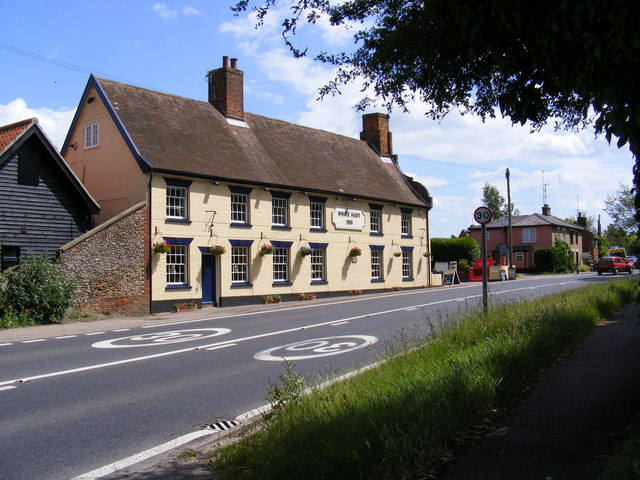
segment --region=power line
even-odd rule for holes
[[[9,45],[0,43],[0,49],[28,58],[46,63],[69,70],[86,74],[94,74],[98,76],[145,88],[153,88],[111,75],[93,70],[67,62],[48,57]]]
[[[476,166],[469,165],[432,159],[427,159],[406,154],[398,153],[398,156],[404,158],[410,158],[416,160],[434,163],[450,166],[454,166],[457,167],[470,169],[474,170],[478,170],[495,171],[497,168],[491,168]]]

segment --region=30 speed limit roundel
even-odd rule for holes
[[[481,224],[485,224],[491,221],[492,217],[492,213],[490,209],[486,206],[482,206],[477,208],[474,212],[474,220]]]

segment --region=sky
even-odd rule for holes
[[[60,149],[90,74],[171,94],[207,101],[206,72],[221,67],[223,55],[238,59],[238,68],[244,71],[244,111],[357,138],[362,128],[362,113],[386,112],[381,106],[360,112],[353,108],[362,95],[359,84],[341,87],[341,95],[319,99],[319,89],[333,78],[333,69],[310,58],[295,59],[282,41],[280,25],[288,3],[282,0],[261,28],[255,29],[255,18],[247,12],[235,16],[231,10],[234,0],[157,2],[141,0],[51,1],[12,2],[0,0],[0,16],[4,28],[0,29],[0,126],[36,116],[56,148]],[[395,109],[390,114],[393,148],[403,172],[424,184],[433,198],[430,223],[432,237],[453,237],[473,223],[473,211],[482,204],[482,188],[488,182],[507,198],[506,168],[510,170],[512,201],[521,214],[540,213],[545,198],[554,216],[574,219],[578,212],[601,220],[604,229],[611,221],[604,210],[606,195],[615,194],[619,184],[631,185],[634,160],[627,147],[610,146],[603,136],[595,138],[591,125],[579,132],[554,131],[553,124],[533,134],[529,126],[513,126],[508,119],[498,118],[486,120],[453,112],[439,122],[425,116],[425,106],[415,102],[407,114]],[[316,26],[300,26],[296,46],[308,46],[310,52],[352,50],[354,30],[338,29],[321,20]]]

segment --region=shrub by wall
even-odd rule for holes
[[[569,245],[565,242],[561,241],[557,241],[555,246],[550,248],[537,248],[533,254],[537,273],[564,273],[572,271],[574,267],[572,255],[568,254],[569,250]]]
[[[479,244],[471,237],[463,237],[459,238],[431,238],[431,250],[434,262],[442,262],[467,260],[472,266],[476,259],[480,257],[481,253]]]

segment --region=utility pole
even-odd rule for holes
[[[510,172],[508,167],[506,170],[507,189],[507,193],[508,199],[507,198],[508,213],[508,246],[509,268],[509,274],[511,274],[513,266],[513,253],[512,230],[512,211],[510,191]]]

